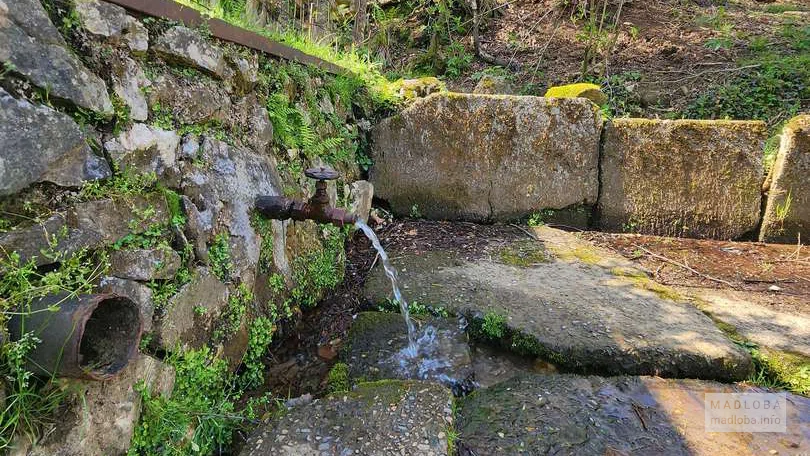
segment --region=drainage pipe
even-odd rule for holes
[[[143,324],[138,306],[130,299],[112,294],[91,294],[72,296],[64,293],[43,297],[32,302],[29,308],[11,318],[8,325],[11,341],[18,341],[25,333],[32,333],[40,342],[27,355],[26,368],[38,375],[45,376],[68,377],[96,380],[107,380],[119,373],[137,354]]]

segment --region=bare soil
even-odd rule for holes
[[[614,250],[650,272],[655,280],[666,285],[678,287],[743,291],[750,302],[766,306],[776,311],[806,315],[810,314],[810,248],[800,245],[789,245],[688,239],[626,234],[612,234],[597,232],[586,232],[583,237],[599,245]]]

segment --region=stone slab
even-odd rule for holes
[[[587,100],[449,93],[432,95],[417,101],[398,115],[380,122],[372,131],[372,153],[375,163],[370,172],[370,180],[375,186],[376,196],[388,201],[396,215],[419,215],[432,219],[484,221],[520,218],[543,209],[561,209],[571,206],[595,204],[597,198],[599,141],[603,121],[598,108]]]
[[[330,396],[290,410],[282,418],[264,423],[250,438],[240,454],[244,456],[308,456],[335,455],[388,456],[392,455],[415,456],[434,456],[447,455],[447,430],[452,422],[451,397],[449,390],[434,382],[390,380],[360,385],[351,392]]]
[[[615,119],[606,125],[600,166],[601,186],[599,201],[599,225],[604,229],[670,236],[721,239],[737,238],[755,229],[759,223],[761,191],[763,176],[762,157],[767,131],[765,123],[757,121],[724,121]]]
[[[552,454],[601,455],[708,455],[773,455],[804,454],[810,446],[810,399],[787,394],[787,433],[705,433],[705,393],[766,392],[760,389],[696,380],[671,380],[654,377],[621,377],[607,378],[570,375],[539,375],[527,374],[477,392],[461,400],[458,421],[460,455],[529,455]]]
[[[760,236],[761,241],[772,242],[797,243],[801,240],[805,245],[810,237],[810,115],[805,115],[794,118],[786,124],[782,131],[780,148],[771,173],[771,183]]]
[[[427,305],[438,306],[478,318],[492,312],[504,317],[505,326],[514,333],[525,336],[503,341],[528,354],[540,355],[562,369],[607,375],[634,374],[652,374],[670,377],[739,380],[747,378],[752,371],[752,361],[747,352],[732,342],[703,314],[691,304],[671,300],[636,285],[647,278],[642,272],[615,265],[623,262],[600,258],[600,252],[577,245],[575,235],[544,227],[536,232],[545,247],[553,251],[556,258],[522,267],[504,263],[498,256],[469,261],[463,260],[452,251],[428,249],[420,254],[389,252],[397,270],[405,298]],[[381,268],[376,268],[367,279],[364,294],[373,304],[390,298],[390,285]]]

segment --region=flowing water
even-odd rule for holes
[[[356,227],[361,230],[371,241],[374,247],[377,251],[384,267],[386,275],[390,280],[392,285],[394,298],[399,305],[401,313],[405,321],[408,334],[408,346],[403,350],[403,354],[410,358],[415,358],[418,353],[418,349],[415,332],[415,327],[410,317],[408,304],[402,295],[398,285],[397,271],[393,268],[387,255],[374,231],[366,224],[359,219],[356,223]]]

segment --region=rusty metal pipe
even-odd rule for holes
[[[67,294],[58,294],[44,297],[34,301],[24,314],[12,316],[8,325],[11,340],[16,341],[29,332],[42,341],[27,355],[27,368],[36,375],[80,378],[94,380],[106,380],[113,377],[125,367],[136,356],[143,325],[138,305],[128,298],[110,294],[91,294],[72,297]]]
[[[255,201],[255,208],[263,215],[268,218],[281,220],[292,219],[297,221],[312,220],[321,223],[330,223],[340,227],[355,224],[358,218],[355,214],[351,214],[342,209],[331,207],[327,189],[326,181],[335,179],[339,176],[334,170],[324,167],[312,168],[305,171],[306,176],[317,179],[314,195],[306,202],[297,201],[281,196],[258,196]]]

